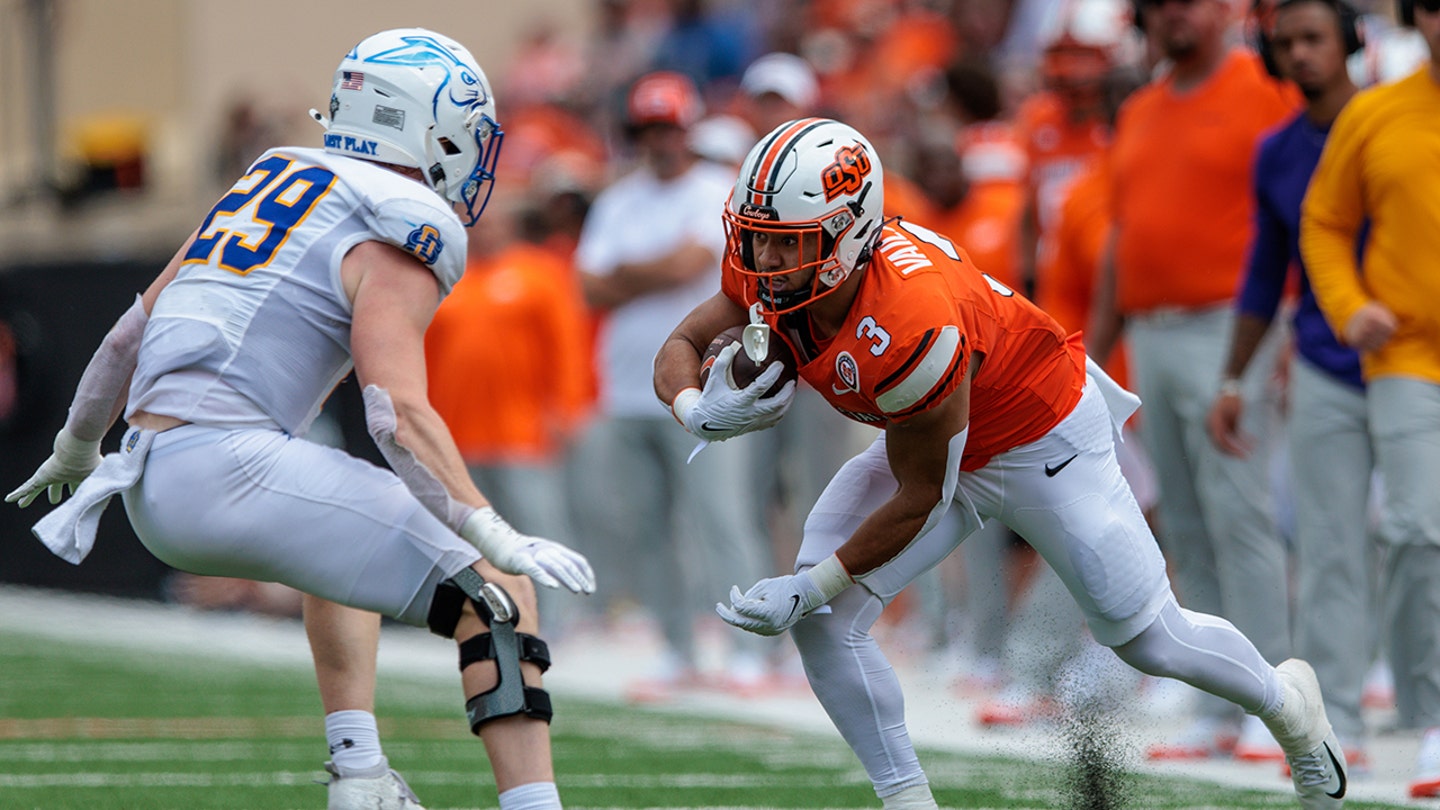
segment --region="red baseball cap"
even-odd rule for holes
[[[638,79],[631,89],[627,106],[629,123],[633,128],[655,124],[666,124],[688,129],[703,116],[703,105],[698,91],[693,81],[683,74],[666,71],[647,74]]]

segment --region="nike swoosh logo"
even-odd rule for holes
[[[1347,778],[1343,767],[1327,743],[1325,743],[1326,751],[1331,760],[1336,772],[1339,784],[1336,792],[1327,792],[1326,795],[1335,799],[1341,799],[1345,797],[1347,788]]]
[[[1057,465],[1053,466],[1047,464],[1044,469],[1045,475],[1052,478],[1077,458],[1079,454],[1076,454]]]
[[[705,432],[717,432],[723,429],[712,425],[707,420],[700,425],[700,429]]]
[[[797,595],[791,595],[792,604],[791,609],[789,614],[786,618],[787,623],[793,617],[800,603],[800,597]],[[1343,791],[1343,784],[1342,789]]]

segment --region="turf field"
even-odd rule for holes
[[[316,691],[309,671],[292,663],[241,663],[224,657],[135,650],[101,637],[85,645],[0,629],[0,807],[54,810],[132,810],[136,808],[323,808],[324,745]],[[553,744],[562,797],[571,808],[794,807],[875,807],[879,806],[849,750],[835,736],[788,732],[752,725],[559,697]],[[1124,774],[1106,762],[1101,725],[1077,730],[1077,748],[1093,750],[1088,768],[1061,762],[1037,763],[928,751],[924,755],[938,802],[947,808],[1074,808],[1078,810],[1295,807],[1284,793],[1235,791],[1199,782]],[[433,678],[384,677],[378,700],[386,751],[430,809],[495,807],[495,794],[479,743],[468,735],[460,716],[458,686]],[[1355,810],[1400,806],[1352,801]]]

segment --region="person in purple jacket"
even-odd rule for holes
[[[1331,123],[1358,89],[1347,72],[1346,57],[1361,47],[1354,11],[1340,0],[1282,0],[1277,6],[1266,42],[1277,74],[1298,84],[1307,103],[1296,117],[1260,141],[1254,176],[1256,227],[1244,281],[1236,302],[1237,314],[1224,376],[1206,422],[1211,438],[1222,451],[1241,456],[1251,451],[1256,440],[1243,431],[1239,380],[1278,313],[1291,267],[1298,270],[1300,297],[1293,316],[1295,356],[1290,364],[1289,443],[1294,501],[1297,578],[1294,645],[1296,655],[1311,661],[1321,684],[1329,717],[1352,768],[1366,767],[1360,701],[1366,672],[1373,657],[1356,651],[1373,651],[1372,576],[1367,528],[1373,455],[1367,428],[1366,405],[1358,354],[1338,341],[1319,310],[1301,260],[1299,245],[1301,205],[1309,180],[1319,160]]]

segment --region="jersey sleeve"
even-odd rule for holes
[[[904,357],[904,362],[876,384],[875,402],[880,411],[893,421],[901,421],[936,406],[958,387],[963,378],[969,355],[966,339],[957,325],[950,324],[928,330],[909,346],[903,346],[898,356]]]
[[[384,200],[375,205],[369,223],[377,239],[392,245],[414,256],[432,270],[440,284],[442,295],[447,295],[463,275],[466,256],[466,237],[464,228],[455,214],[439,205],[413,198],[400,197]]]

